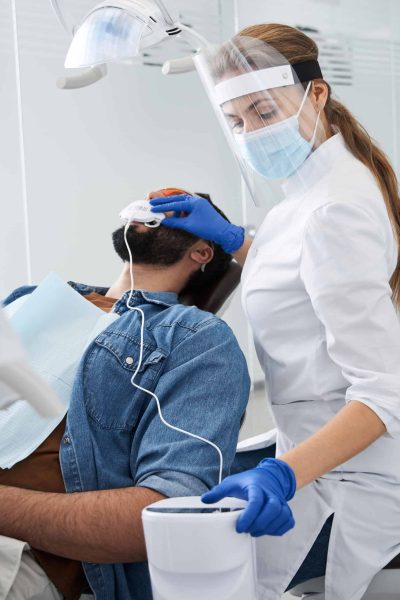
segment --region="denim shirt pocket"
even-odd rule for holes
[[[144,402],[152,401],[150,395],[139,390],[132,384],[131,379],[137,369],[140,352],[140,340],[123,332],[107,331],[97,337],[86,355],[83,378],[84,386],[84,401],[87,413],[103,429],[132,430],[137,423]],[[140,368],[135,378],[134,382],[144,388],[153,391],[160,375],[167,353],[146,341],[143,346],[143,354]]]

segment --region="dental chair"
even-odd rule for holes
[[[238,285],[240,281],[241,273],[242,269],[238,263],[232,261],[228,269],[222,278],[213,284],[203,289],[194,291],[184,290],[180,296],[180,302],[185,305],[194,305],[203,310],[215,314],[218,312],[221,314],[221,309],[224,308],[223,313],[227,307],[227,302]]]
[[[400,555],[398,555],[375,576],[371,582],[366,593],[365,593],[362,600],[398,600],[400,597]],[[312,600],[325,600],[324,590],[325,584],[324,577],[319,577],[300,584],[290,590],[290,594],[295,597],[304,598],[312,598]]]

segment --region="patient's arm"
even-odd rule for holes
[[[141,512],[144,507],[165,497],[149,488],[137,487],[67,494],[45,493],[10,487],[0,486],[0,534],[25,541],[33,547],[53,554],[87,562],[105,563],[138,562],[146,560],[145,544],[141,519]]]

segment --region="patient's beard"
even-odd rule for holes
[[[162,225],[156,228],[148,228],[148,231],[138,231],[136,225],[132,225],[128,228],[126,236],[132,255],[133,264],[141,264],[163,266],[170,266],[175,264],[182,259],[188,248],[195,243],[198,238],[184,231],[169,228]],[[130,262],[129,254],[124,237],[124,226],[113,232],[112,237],[114,248],[119,257],[126,262]]]

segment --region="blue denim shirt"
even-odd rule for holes
[[[201,494],[218,482],[219,460],[216,450],[197,440],[167,428],[159,418],[155,399],[131,386],[131,378],[137,366],[140,344],[140,315],[127,309],[127,292],[116,303],[112,309],[121,316],[92,342],[82,357],[72,392],[66,427],[60,450],[60,460],[66,489],[68,493],[136,486],[148,487],[169,497]],[[142,309],[145,316],[143,363],[134,382],[159,396],[164,417],[169,423],[210,440],[220,447],[224,460],[224,477],[228,474],[234,458],[240,423],[248,400],[250,383],[245,359],[231,330],[224,321],[195,307],[180,305],[176,294],[135,291],[130,304]],[[105,564],[83,563],[88,581],[98,600],[152,600],[147,563]],[[69,282],[80,294],[86,295],[94,291],[104,294],[106,289]],[[6,305],[36,288],[25,286],[16,290],[5,301]]]

